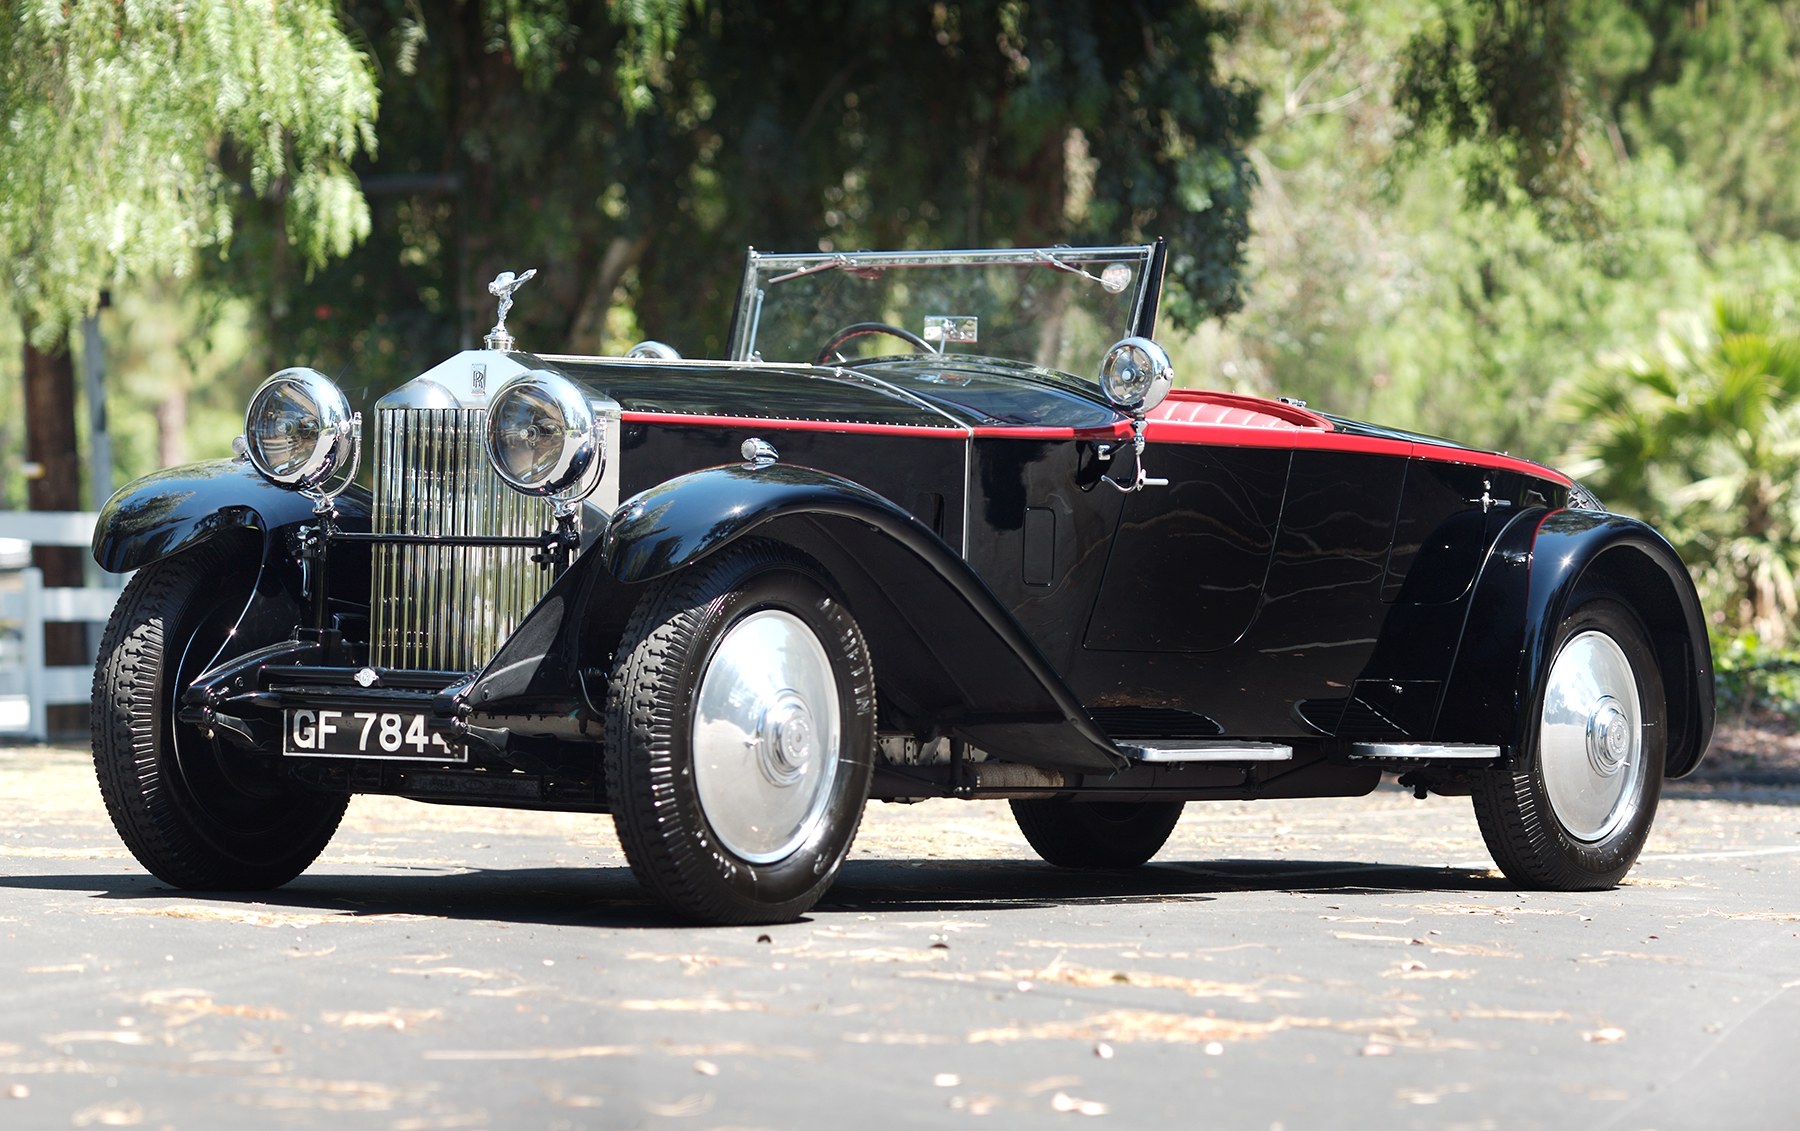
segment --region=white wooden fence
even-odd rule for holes
[[[116,602],[123,579],[113,575],[89,573],[98,579],[81,588],[45,587],[40,569],[28,567],[0,572],[0,737],[18,737],[37,742],[48,741],[48,710],[51,706],[82,705],[90,701],[93,670],[92,657],[84,665],[47,667],[44,655],[44,624],[66,622],[103,625]],[[97,516],[90,512],[20,512],[0,511],[0,540],[13,539],[40,545],[88,547]],[[90,630],[90,642],[98,636]]]

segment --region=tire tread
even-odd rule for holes
[[[128,582],[105,627],[93,680],[90,727],[96,782],[115,830],[132,854],[151,873],[175,887],[196,890],[266,890],[287,882],[310,865],[333,835],[349,802],[347,795],[297,793],[294,798],[300,833],[274,854],[259,860],[244,859],[209,840],[202,830],[205,818],[173,774],[169,711],[167,625],[184,623],[198,595],[210,590],[229,564],[224,546],[210,543],[143,568]]]
[[[604,782],[618,836],[634,875],[658,900],[688,918],[706,923],[741,925],[792,920],[813,906],[835,872],[835,861],[822,883],[794,898],[764,902],[718,881],[719,862],[704,858],[700,839],[687,833],[683,822],[705,819],[687,810],[689,803],[678,780],[677,707],[693,689],[684,687],[684,658],[692,656],[702,636],[739,585],[768,570],[790,570],[818,580],[823,574],[811,560],[777,543],[749,540],[710,558],[697,567],[657,582],[639,601],[628,620],[618,648],[615,673],[609,684],[604,739]],[[845,733],[845,741],[872,751],[874,734],[873,712],[848,711],[844,725],[863,728],[862,734]],[[840,862],[853,840],[867,790],[867,762],[847,836],[835,858]],[[855,650],[866,659],[866,647],[851,622]],[[869,680],[865,669],[856,678]]]
[[[1617,624],[1612,636],[1644,663],[1632,665],[1645,692],[1645,754],[1653,763],[1647,767],[1637,814],[1596,848],[1578,843],[1565,832],[1551,808],[1539,770],[1496,769],[1477,776],[1471,792],[1472,805],[1487,849],[1508,880],[1525,889],[1569,892],[1606,890],[1616,886],[1632,867],[1646,837],[1660,795],[1666,724],[1666,707],[1662,702],[1662,686],[1647,635],[1635,613],[1606,590],[1579,599],[1557,634],[1556,648],[1575,634],[1569,626],[1583,616]],[[1538,728],[1542,705],[1533,708],[1532,727]]]

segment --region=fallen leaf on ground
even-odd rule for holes
[[[117,1030],[115,1031],[76,1031],[46,1035],[43,1039],[48,1045],[59,1046],[80,1043],[110,1043],[124,1045],[141,1045],[149,1042],[149,1036],[137,1030]]]
[[[694,1094],[669,1103],[646,1102],[642,1105],[648,1113],[658,1116],[672,1118],[686,1117],[703,1114],[713,1108],[714,1098],[711,1094]]]
[[[517,981],[517,976],[509,971],[485,970],[454,966],[438,966],[436,967],[410,968],[403,967],[391,968],[388,973],[426,976],[454,977],[470,980],[485,981],[505,978]]]
[[[72,1124],[77,1127],[99,1126],[104,1127],[119,1127],[136,1126],[143,1122],[145,1115],[144,1109],[136,1103],[102,1103],[79,1110],[70,1117]]]
[[[767,1012],[767,1006],[759,1002],[731,1001],[714,998],[696,998],[692,999],[629,999],[616,1002],[616,1008],[636,1012],[671,1012],[694,1013],[750,1012]]]
[[[424,1051],[422,1059],[434,1061],[556,1061],[636,1055],[642,1050],[636,1045],[594,1045],[556,1048],[528,1048],[485,1050],[434,1049]]]
[[[1257,1040],[1289,1029],[1312,1029],[1359,1033],[1401,1034],[1418,1020],[1408,1016],[1340,1020],[1323,1017],[1280,1016],[1265,1021],[1247,1020],[1141,1010],[1115,1010],[1072,1022],[1057,1021],[975,1030],[966,1037],[968,1044],[1001,1043],[1028,1040],[1103,1040],[1111,1044],[1144,1042],[1206,1045],[1213,1056],[1210,1045],[1217,1043],[1222,1054],[1225,1041]]]
[[[1052,1098],[1051,1105],[1053,1110],[1064,1113],[1073,1113],[1088,1116],[1106,1115],[1110,1109],[1108,1105],[1102,1102],[1080,1099],[1058,1091]]]
[[[1513,1020],[1549,1023],[1572,1021],[1573,1017],[1565,1011],[1532,1011],[1470,1007],[1462,1011],[1462,1016],[1473,1019],[1484,1020]]]
[[[321,1015],[325,1022],[346,1029],[366,1029],[389,1028],[401,1030],[429,1021],[441,1019],[445,1012],[440,1009],[403,1009],[396,1007],[378,1011],[355,1011],[327,1012]]]

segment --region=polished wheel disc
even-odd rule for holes
[[[1540,756],[1546,792],[1559,824],[1575,839],[1591,843],[1605,839],[1630,818],[1638,805],[1644,765],[1643,713],[1636,680],[1627,656],[1612,636],[1591,630],[1570,638],[1558,653],[1548,676],[1540,737]]]
[[[785,858],[807,841],[825,818],[840,753],[840,705],[836,676],[826,650],[804,621],[785,611],[763,609],[730,625],[708,661],[694,703],[692,740],[694,784],[705,819],[725,848],[750,863],[767,863]]]

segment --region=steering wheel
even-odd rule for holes
[[[815,360],[815,364],[826,365],[842,346],[859,337],[877,334],[883,334],[899,338],[922,352],[937,352],[929,343],[919,336],[901,327],[878,321],[864,321],[850,324],[837,331],[826,343]]]

